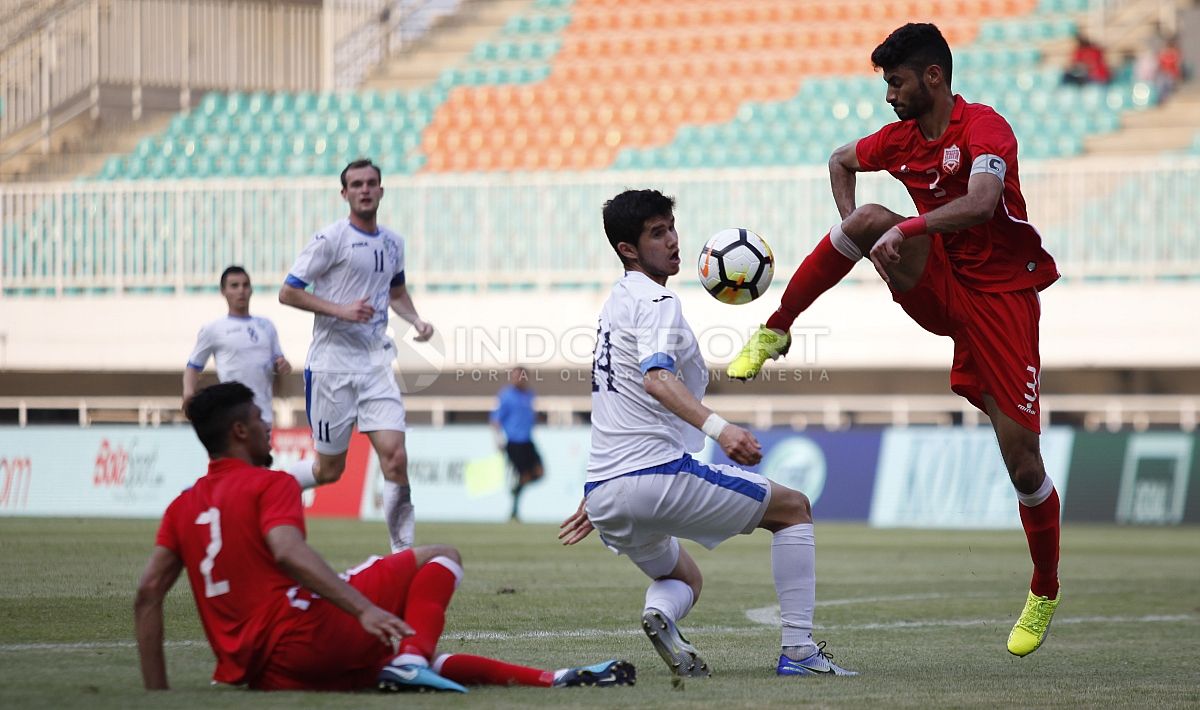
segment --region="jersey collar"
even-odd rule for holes
[[[207,473],[210,475],[221,475],[243,468],[252,467],[240,459],[225,457],[226,458],[210,459]]]
[[[955,123],[961,121],[965,112],[966,101],[961,95],[955,94],[954,97],[954,104],[950,120],[951,123]]]
[[[355,225],[347,217],[347,224],[355,231],[360,234],[364,236],[371,237],[377,237],[381,234],[378,225],[375,232],[367,232],[360,229]]]

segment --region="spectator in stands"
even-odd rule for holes
[[[1169,97],[1184,79],[1184,69],[1182,56],[1177,35],[1173,35],[1166,39],[1156,55],[1154,85],[1158,99],[1162,101]]]
[[[634,685],[636,670],[629,662],[614,660],[586,667],[544,670],[472,655],[438,653],[447,607],[464,573],[459,552],[449,545],[426,545],[383,557],[373,557],[343,575],[335,574],[326,561],[307,544],[300,487],[291,476],[267,469],[270,444],[251,390],[234,381],[204,389],[189,402],[187,413],[210,458],[206,475],[176,497],[164,513],[154,547],[138,585],[134,607],[135,631],[144,685],[147,690],[167,690],[168,682],[163,644],[165,597],[185,569],[199,616],[216,659],[213,681],[265,690],[429,690],[467,692],[463,685],[477,684],[558,687]]]
[[[1105,60],[1103,49],[1079,31],[1076,35],[1077,44],[1063,77],[1063,84],[1081,85],[1092,83],[1107,84],[1111,79],[1111,72]]]
[[[497,408],[491,413],[490,420],[499,445],[505,452],[516,474],[513,492],[512,520],[517,520],[519,497],[525,486],[542,478],[544,474],[542,459],[532,440],[532,432],[537,416],[533,407],[534,393],[530,387],[528,371],[524,367],[516,366],[509,373],[510,384],[499,390]]]
[[[220,291],[228,306],[227,315],[203,326],[198,333],[196,344],[184,370],[182,399],[184,411],[196,391],[200,376],[211,356],[215,358],[219,381],[240,381],[254,392],[256,404],[261,411],[269,433],[272,422],[273,379],[275,374],[288,375],[293,369],[283,354],[276,329],[269,319],[249,315],[249,302],[253,291],[248,273],[243,267],[234,265],[225,269],[220,278]]]

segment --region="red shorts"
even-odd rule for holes
[[[1031,431],[1040,434],[1040,365],[1039,342],[1040,299],[1035,288],[997,293],[976,290],[959,283],[948,261],[940,237],[934,236],[924,271],[915,288],[903,293],[893,292],[893,299],[921,326],[932,333],[951,337],[955,345],[950,381],[952,390],[986,413],[983,395],[990,395],[1003,413]]]
[[[379,670],[395,652],[364,630],[356,618],[339,609],[331,603],[304,590],[292,601],[293,607],[308,602],[308,609],[297,609],[282,622],[289,626],[274,648],[261,675],[249,684],[252,688],[264,690],[312,690],[339,691],[373,687]],[[397,615],[402,615],[411,581],[417,570],[414,554],[411,550],[380,558],[374,558],[347,572],[349,583],[380,607]]]

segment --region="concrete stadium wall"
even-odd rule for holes
[[[15,298],[0,300],[0,370],[69,371],[182,371],[200,325],[225,313],[225,303],[218,294],[186,296]],[[406,323],[392,316],[402,369],[443,372],[464,367],[506,367],[515,361],[546,368],[590,366],[596,317],[606,294],[594,291],[443,293],[422,292],[415,274],[414,300],[422,316],[436,325],[439,333],[429,345],[413,344]],[[1191,304],[1200,303],[1200,283],[1152,283],[1062,283],[1043,292],[1042,353],[1044,368],[1128,367],[1135,368],[1196,367],[1200,333]],[[950,340],[926,334],[893,303],[882,284],[849,282],[828,293],[797,323],[796,344],[787,362],[790,367],[944,369],[952,353]],[[766,297],[745,306],[726,306],[693,287],[687,270],[674,284],[680,284],[684,310],[711,365],[720,365],[732,357],[751,328],[764,321],[777,304],[785,274]],[[303,363],[311,332],[312,316],[277,304],[274,284],[260,283],[251,310],[276,322],[286,354],[296,367]]]

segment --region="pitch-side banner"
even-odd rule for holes
[[[905,429],[889,429],[884,432],[869,519],[872,526],[926,528],[1020,528],[1018,503],[991,427],[968,429],[913,427]],[[1068,473],[1074,434],[1070,428],[1052,427],[1041,436],[1042,454],[1047,473],[1053,478],[1064,507],[1068,508]]]
[[[22,428],[0,428],[0,515],[116,517],[158,517],[178,493],[207,471],[207,455],[190,428],[178,427],[147,429],[113,426],[88,427],[49,426]]]
[[[871,502],[868,492],[873,488],[879,456],[882,429],[833,432],[820,430],[794,431],[788,427],[753,431],[763,448],[763,461],[752,470],[778,483],[803,492],[810,498],[816,520],[864,521],[868,518]],[[713,463],[729,464],[734,463],[716,447],[710,446]]]
[[[508,520],[512,511],[512,479],[505,456],[497,449],[490,427],[485,425],[466,425],[438,429],[417,427],[409,429],[407,446],[413,502],[418,520],[498,522]],[[542,480],[527,487],[521,496],[519,518],[527,522],[559,522],[576,509],[581,499],[586,470],[590,433],[587,427],[543,428],[535,430],[534,441],[545,464],[545,475]],[[377,459],[372,452],[369,459],[365,485],[361,491],[361,516],[365,519],[382,519],[382,476]]]

